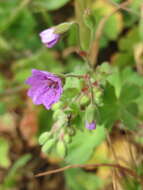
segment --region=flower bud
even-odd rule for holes
[[[64,141],[65,143],[69,143],[70,141],[70,136],[67,134],[65,134],[64,137]]]
[[[43,31],[39,34],[41,38],[42,43],[44,43],[46,47],[51,48],[59,41],[60,35],[55,33],[55,31],[53,27],[48,29],[47,29]]]
[[[66,147],[63,141],[59,141],[57,144],[57,151],[58,155],[62,158],[65,157],[66,153]]]
[[[51,136],[52,135],[51,132],[45,132],[41,134],[39,138],[39,144],[42,145],[48,140],[49,140],[49,139]]]
[[[63,105],[64,104],[60,101],[56,103],[52,106],[52,110],[54,110],[55,111],[60,109]]]
[[[67,128],[67,133],[71,136],[75,135],[75,128],[74,130],[73,126],[71,126]]]
[[[84,95],[80,100],[80,104],[82,105],[86,105],[89,101],[90,100],[88,96]]]
[[[55,143],[55,139],[51,139],[47,141],[42,148],[42,152],[47,153],[51,150],[52,147]]]
[[[53,119],[56,120],[63,119],[61,120],[66,120],[67,118],[66,114],[62,111],[64,110],[58,109],[54,111],[53,115]]]
[[[87,106],[85,113],[85,119],[88,123],[92,123],[90,122],[94,121],[95,117],[95,108],[96,110],[95,105],[91,104]]]

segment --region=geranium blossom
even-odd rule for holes
[[[45,109],[50,109],[53,104],[57,102],[60,98],[63,90],[62,87],[62,83],[60,78],[51,73],[44,71],[33,69],[32,72],[32,76],[30,77],[26,80],[26,84],[30,85],[31,87],[28,91],[28,96],[31,97],[34,103],[34,104],[38,105],[42,104],[47,108]]]

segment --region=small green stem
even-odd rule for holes
[[[91,97],[91,104],[94,104],[94,94],[92,85],[91,80],[92,79],[88,78],[88,84],[90,89]]]
[[[86,51],[89,49],[90,43],[89,45],[90,41],[90,29],[85,25],[83,16],[85,12],[86,9],[90,8],[91,3],[90,1],[92,0],[75,0],[75,9],[76,19],[78,23],[79,27],[79,37],[80,45],[81,49]]]
[[[57,76],[62,78],[71,77],[80,78],[84,78],[84,75],[80,75],[72,74],[54,74]]]

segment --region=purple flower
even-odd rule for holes
[[[94,122],[88,123],[87,121],[86,126],[86,128],[90,130],[92,130],[96,129],[96,123]]]
[[[51,48],[57,43],[60,37],[60,35],[59,34],[55,34],[54,32],[54,28],[51,28],[47,29],[43,31],[39,34],[41,38],[42,43],[44,43],[46,47]]]
[[[26,80],[26,84],[30,85],[31,87],[28,91],[28,96],[31,97],[34,103],[34,104],[38,105],[42,104],[47,108],[45,109],[50,109],[52,105],[53,104],[57,102],[60,98],[63,90],[62,87],[62,83],[60,78],[56,76],[51,73],[34,69],[32,71],[32,76],[30,77]]]

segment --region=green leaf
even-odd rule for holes
[[[142,12],[139,25],[139,33],[141,41],[143,41],[143,10]]]
[[[0,77],[0,92],[3,92],[4,91],[5,83],[5,79],[1,74]]]
[[[126,109],[124,108],[120,110],[120,116],[121,120],[126,127],[131,130],[137,129],[136,128],[138,125],[139,124],[137,118],[134,116],[136,115],[134,115]]]
[[[121,92],[122,84],[121,78],[119,70],[115,70],[117,71],[115,72],[108,77],[107,79],[109,83],[113,86],[114,86],[117,99],[118,98],[119,98]]]
[[[18,83],[23,83],[31,74],[31,70],[27,69],[23,69],[25,70],[20,71],[15,74],[15,81],[20,82]]]
[[[72,88],[64,90],[63,95],[62,93],[62,98],[61,99],[65,102],[70,100],[75,97],[79,94],[79,90],[75,88]]]
[[[138,42],[139,42],[140,39],[139,36],[138,28],[136,27],[133,28],[125,35],[119,40],[119,46],[120,50],[129,52],[133,52],[134,48],[134,45]]]
[[[10,161],[8,153],[9,153],[9,147],[10,149],[9,144],[9,143],[6,139],[2,138],[0,138],[0,156],[1,154],[0,159],[0,166],[6,168],[8,168],[10,165]]]
[[[119,99],[120,105],[119,111],[120,110],[119,114],[120,119],[125,126],[129,129],[131,130],[136,129],[137,125],[139,124],[137,116],[138,112],[138,107],[136,103],[135,103],[140,94],[140,90],[138,86],[133,84],[125,84],[122,89],[121,95]]]
[[[44,132],[49,131],[51,128],[53,121],[53,117],[52,119],[53,113],[51,110],[47,110],[43,108],[42,108],[39,113],[38,119],[39,127],[38,136]]]
[[[76,21],[77,20],[79,28],[79,36],[81,49],[85,51],[89,50],[90,45],[91,41],[91,30],[87,26],[84,21],[84,16],[83,16],[85,13],[86,8],[87,10],[86,1],[88,0],[84,0],[84,2],[80,0],[76,0],[75,3]]]
[[[85,163],[90,157],[91,156],[94,149],[96,147],[105,139],[105,131],[103,126],[97,126],[96,130],[95,130],[91,132],[86,129],[83,130],[85,131],[77,131],[76,135],[72,137],[72,143],[68,145],[68,154],[66,158],[66,161],[72,164],[83,163]]]
[[[111,71],[111,67],[109,63],[107,62],[103,62],[105,63],[101,63],[103,64],[98,67],[99,72],[104,73],[110,73]]]
[[[71,0],[41,0],[43,1],[39,0],[37,0],[34,2],[34,6],[35,5],[38,7],[40,7],[51,11],[56,10],[64,6],[64,5],[70,1]]]
[[[26,165],[29,160],[30,162],[31,156],[31,154],[27,154],[25,155],[24,155],[17,160],[13,165],[11,169],[9,171],[8,175],[5,177],[4,184],[5,187],[10,188],[14,186],[16,181],[17,175],[18,177],[21,173],[21,168],[25,166]]]
[[[112,86],[108,83],[107,84],[104,91],[103,100],[103,105],[100,109],[99,107],[100,117],[100,122],[106,126],[104,127],[112,127],[114,123],[118,118],[118,108],[117,99],[115,93],[114,87]]]
[[[119,53],[115,54],[115,56],[112,62],[113,64],[120,67],[120,68],[124,68],[128,66],[134,65],[135,61],[134,62],[134,57],[132,53],[133,52],[117,52]]]
[[[12,46],[18,50],[22,50],[25,49],[27,50],[33,48],[31,49],[36,50],[39,46],[40,48],[40,42],[38,39],[38,35],[35,33],[36,23],[35,19],[31,13],[28,9],[24,8],[19,14],[10,26],[8,31],[7,29],[5,33],[5,34],[8,39],[10,40]],[[16,31],[15,29],[16,27]],[[10,29],[10,33],[9,31]],[[16,44],[15,42],[16,40]]]
[[[6,111],[6,104],[4,102],[0,102],[0,115],[3,115]]]
[[[112,128],[115,122],[115,121],[119,119],[118,114],[118,106],[115,104],[112,105],[112,104],[108,105],[104,105],[102,108],[98,109],[100,110],[100,120],[101,124],[104,124],[106,128]]]
[[[0,52],[4,53],[5,52],[10,50],[10,45],[6,40],[6,39],[1,36],[0,37]]]
[[[140,87],[142,87],[143,85],[143,77],[136,72],[132,70],[134,69],[129,68],[131,67],[126,67],[121,73],[122,77],[121,75],[122,81],[124,84],[127,83],[134,84]]]
[[[113,86],[111,86],[108,82],[107,85],[106,85],[104,90],[103,101],[104,105],[111,105],[116,103],[117,99],[115,94],[115,90]]]
[[[140,8],[142,4],[142,1],[138,0],[135,0],[131,2],[130,7],[131,9],[135,11],[139,11]]]
[[[69,108],[70,107],[72,113],[77,115],[81,110],[80,111],[80,107],[79,102],[74,102],[76,101],[72,102],[69,104]]]
[[[69,89],[69,90],[72,89],[77,89],[80,93],[80,91],[82,87],[82,85],[81,80],[75,77],[67,77],[65,82],[64,89],[64,90]]]
[[[66,180],[67,185],[70,190],[96,190],[102,188],[104,184],[102,180],[97,176],[93,174],[88,173],[83,171],[82,169],[77,168],[75,169],[71,169],[64,172]],[[73,182],[74,180],[74,184]]]
[[[0,24],[1,22],[0,27],[0,31],[4,29],[2,28],[6,28],[5,27],[10,20],[10,18],[12,14],[15,10],[15,7],[19,6],[19,2],[21,1],[17,0],[14,0],[12,1],[5,1],[1,2],[0,11]]]
[[[67,39],[68,47],[73,46],[77,46],[79,41],[78,38],[78,29],[77,25],[73,25],[69,31],[68,34]]]
[[[101,43],[99,44],[103,47],[107,46],[109,40],[115,40],[119,35],[122,30],[123,25],[122,22],[122,15],[120,13],[116,13],[118,14],[111,15],[105,23],[104,29],[102,37],[100,41]],[[103,18],[110,14],[115,8],[111,6],[110,5],[109,3],[105,1],[105,2],[100,0],[96,0],[95,2],[94,0],[93,7],[94,11],[94,15],[96,22],[96,30],[99,24],[102,19]],[[101,41],[102,39],[102,43]]]
[[[114,15],[112,15],[107,21],[104,28],[104,32],[106,37],[111,40],[115,40],[118,36],[120,33],[122,28],[120,23],[121,21],[119,18]]]
[[[133,102],[138,98],[140,94],[140,90],[138,86],[133,84],[125,84],[122,89],[120,97],[120,103],[121,101],[123,105],[126,105]]]
[[[50,72],[57,73],[63,72],[64,70],[64,69],[61,65],[59,61],[55,59],[54,54],[52,52],[48,51],[45,49],[40,49],[37,53],[32,55],[29,57],[22,59],[18,60],[15,64],[13,68],[13,72],[15,73],[15,81],[20,82],[20,83],[25,81],[27,78],[27,77],[31,75],[31,69],[36,68],[34,69],[47,70]]]

